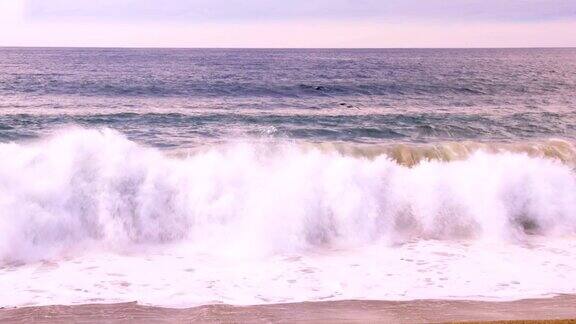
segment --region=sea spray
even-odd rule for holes
[[[65,255],[88,253],[92,248],[121,253],[130,249],[169,244],[183,244],[198,248],[206,247],[206,253],[233,253],[239,255],[267,255],[304,252],[308,250],[329,247],[347,248],[372,244],[400,244],[422,240],[494,240],[515,244],[533,236],[562,236],[576,234],[576,180],[571,167],[559,159],[532,156],[528,154],[502,150],[498,152],[474,151],[463,158],[450,161],[423,159],[416,164],[404,165],[386,153],[371,156],[353,155],[290,142],[268,143],[245,141],[215,146],[177,157],[155,149],[142,146],[109,129],[65,129],[41,141],[0,144],[0,259],[5,263],[55,259]]]

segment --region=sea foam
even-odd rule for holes
[[[572,167],[558,159],[508,151],[488,152],[481,147],[462,158],[448,161],[424,159],[407,166],[388,154],[356,155],[288,142],[270,144],[256,141],[238,141],[194,151],[176,156],[132,142],[119,133],[108,129],[66,129],[40,141],[0,144],[0,260],[5,263],[30,262],[86,253],[96,249],[120,253],[136,249],[156,248],[168,244],[182,244],[207,253],[256,256],[296,253],[325,248],[350,248],[378,243],[390,246],[423,240],[485,240],[519,244],[532,237],[560,237],[576,234],[576,181]]]

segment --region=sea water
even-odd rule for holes
[[[183,307],[215,303],[248,304],[349,299],[403,300],[424,298],[506,300],[576,292],[576,206],[576,112],[576,49],[241,50],[237,49],[79,49],[5,48],[0,49],[0,304],[4,306],[99,303],[135,301],[148,305]]]

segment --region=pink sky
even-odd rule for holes
[[[123,47],[519,47],[576,46],[576,20],[569,14],[562,14],[557,8],[539,7],[519,13],[494,12],[493,16],[473,1],[469,0],[470,6],[443,8],[447,12],[400,7],[380,8],[375,1],[372,5],[381,13],[371,14],[366,8],[354,6],[353,2],[342,3],[331,11],[318,13],[322,7],[297,10],[291,7],[279,12],[273,6],[266,10],[251,11],[238,8],[220,12],[216,5],[198,5],[198,15],[191,3],[203,1],[193,0],[177,5],[179,0],[172,0],[170,10],[160,11],[145,0],[106,0],[99,2],[102,6],[81,6],[82,0],[43,0],[43,6],[34,5],[39,0],[0,0],[0,46],[100,46]],[[353,17],[343,17],[346,10],[356,13]],[[546,2],[532,1],[534,6],[546,6]],[[566,5],[560,0],[556,5]],[[315,1],[321,5],[323,0]],[[106,14],[116,12],[113,16]]]

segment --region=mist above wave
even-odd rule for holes
[[[373,243],[394,244],[417,240],[468,240],[491,239],[514,243],[534,235],[553,237],[576,234],[576,179],[570,166],[558,158],[503,148],[493,152],[480,147],[454,159],[421,159],[416,163],[398,163],[398,159],[384,150],[376,154],[348,154],[346,150],[289,143],[266,144],[247,141],[212,147],[181,156],[174,156],[131,142],[119,133],[108,129],[67,129],[38,142],[0,144],[0,258],[3,262],[28,261],[55,258],[92,249],[103,249],[121,252],[132,248],[177,243],[214,253],[257,254],[296,253],[323,247],[350,247]],[[570,151],[569,143],[555,142],[561,152]]]

